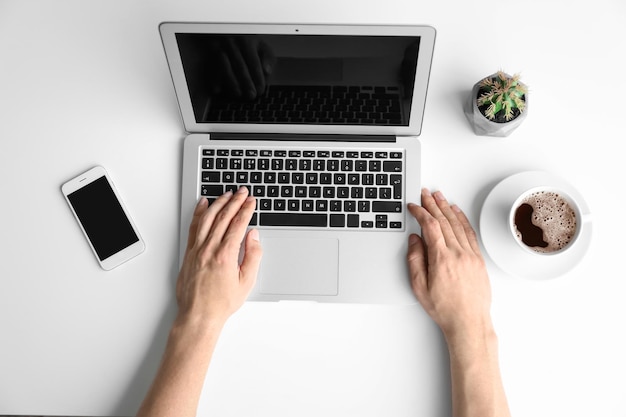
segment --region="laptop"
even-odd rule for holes
[[[191,216],[198,199],[205,196],[211,202],[224,192],[246,185],[258,203],[250,227],[258,228],[264,251],[257,283],[248,299],[254,301],[306,300],[322,302],[394,304],[414,304],[406,262],[408,235],[420,229],[405,207],[408,202],[420,203],[420,136],[435,39],[435,29],[429,26],[195,23],[164,22],[159,27],[185,130],[183,151],[180,232],[180,252],[182,261]]]

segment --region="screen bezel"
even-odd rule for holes
[[[159,25],[159,29],[176,94],[185,130],[190,133],[208,133],[212,132],[324,134],[400,135],[409,136],[418,136],[421,132],[436,33],[433,27],[424,25],[416,26],[345,25],[281,24],[191,23],[164,22]],[[304,125],[266,124],[196,123],[176,37],[176,33],[216,33],[263,34],[318,35],[383,36],[420,36],[420,45],[414,87],[414,92],[408,126]]]
[[[106,170],[102,166],[97,166],[62,185],[62,192],[91,249],[101,267],[105,270],[110,270],[136,256],[145,250],[145,244],[135,224],[130,216]],[[73,193],[98,180],[103,177],[105,178],[112,190],[125,215],[138,239],[139,240],[108,257],[102,260],[100,259],[96,250],[73,206],[68,196]]]

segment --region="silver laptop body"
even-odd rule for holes
[[[249,301],[310,300],[325,302],[414,304],[405,260],[409,233],[420,230],[406,209],[406,202],[419,202],[421,153],[419,143],[436,30],[429,26],[381,26],[286,24],[161,23],[160,32],[187,136],[184,141],[180,235],[181,261],[185,248],[190,219],[199,197],[213,199],[225,191],[246,185],[257,199],[257,209],[251,227],[259,228],[264,254],[257,283]]]

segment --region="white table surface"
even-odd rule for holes
[[[623,269],[626,228],[623,224],[625,167],[624,156],[624,60],[626,4],[622,0],[493,2],[483,1],[368,0],[270,1],[0,1],[0,353],[0,414],[134,415],[157,368],[175,309],[173,287],[176,277],[182,140],[184,133],[156,25],[163,20],[208,21],[431,24],[438,30],[423,131],[423,185],[444,191],[450,200],[463,207],[476,227],[484,198],[499,180],[523,170],[548,170],[566,179],[580,191],[593,211],[593,239],[590,249],[575,269],[558,279],[538,282],[511,277],[487,257],[493,292],[493,316],[499,336],[502,373],[513,416],[625,416],[626,336],[626,274]],[[243,416],[445,416],[450,415],[449,369],[446,349],[438,330],[416,306],[333,305],[298,303],[248,303],[231,319],[220,339],[204,388],[198,415]],[[108,168],[146,241],[147,252],[111,273],[100,270],[58,188],[64,181],[98,163]],[[475,137],[461,109],[474,82],[499,69],[520,73],[530,88],[529,115],[520,128],[507,139]]]

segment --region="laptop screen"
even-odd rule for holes
[[[196,123],[340,125],[408,126],[420,44],[420,36],[399,36],[252,34],[238,34],[176,33],[176,39]]]

